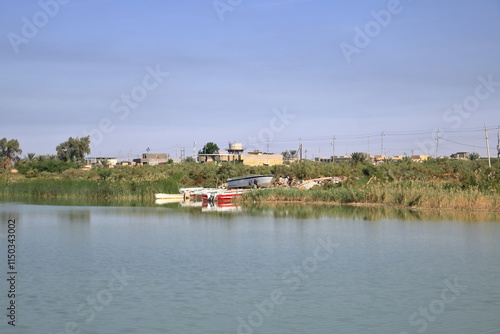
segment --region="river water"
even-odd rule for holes
[[[0,333],[177,333],[372,333],[465,333],[500,334],[500,224],[494,215],[471,216],[356,208],[320,207],[295,207],[235,209],[224,213],[214,208],[180,208],[176,205],[156,206],[96,206],[8,203],[0,203]],[[9,244],[15,244],[15,261],[8,268]],[[15,322],[7,317],[9,313],[15,315]],[[12,313],[11,301],[16,303]]]

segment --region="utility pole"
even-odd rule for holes
[[[500,158],[500,126],[497,126],[497,159]]]
[[[193,142],[193,159],[197,160],[196,157],[196,142]]]
[[[436,133],[436,139],[435,137],[436,143],[436,150],[435,155],[436,159],[438,158],[438,154],[439,142],[439,138],[440,130],[438,129]]]
[[[381,154],[383,157],[384,153],[384,137],[385,135],[383,131],[381,134]]]
[[[302,150],[302,140],[303,139],[299,138],[299,160],[302,160],[303,159]]]
[[[331,146],[332,144],[332,162],[336,161],[335,160],[335,142],[336,138],[337,137],[333,136]]]
[[[484,124],[485,131],[486,145],[488,158],[488,162],[490,169],[491,167],[491,160],[489,144],[488,133],[487,129],[486,124]]]
[[[267,141],[267,163],[269,166],[269,148],[270,140],[268,136]]]

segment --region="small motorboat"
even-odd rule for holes
[[[231,178],[227,179],[228,187],[229,189],[242,188],[266,188],[270,186],[275,175],[246,175],[248,176],[243,176]]]

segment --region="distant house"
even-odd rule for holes
[[[315,157],[314,161],[317,162],[330,163],[334,161],[330,156],[330,158],[324,157]]]
[[[143,153],[141,158],[136,159],[132,160],[138,164],[145,165],[155,165],[164,164],[168,163],[169,158],[167,153]]]
[[[258,151],[252,151],[247,154],[243,154],[240,156],[243,164],[251,166],[267,165],[268,166],[279,165],[283,165],[283,158],[282,154],[273,154],[265,153]]]
[[[470,156],[470,153],[468,152],[458,152],[456,153],[451,155],[451,157],[456,159],[463,160],[468,160]]]
[[[348,155],[343,155],[345,156],[335,156],[334,158],[334,162],[337,163],[341,163],[350,162],[352,161],[352,157]]]
[[[376,164],[383,162],[386,158],[386,156],[384,155],[374,155],[373,159]]]
[[[411,158],[413,162],[423,162],[428,160],[432,156],[428,155],[412,155]]]
[[[243,154],[244,150],[241,143],[230,143],[229,147],[227,152],[217,152],[210,154],[198,154],[198,160],[200,163],[207,162],[236,162],[244,164],[250,166],[258,166],[267,165],[265,166],[282,165],[283,163],[283,154],[275,154],[265,153],[257,150],[246,153],[248,154]]]
[[[118,161],[116,157],[104,156],[99,156],[95,157],[88,157],[85,159],[87,167],[88,166],[97,166],[101,165],[114,166],[118,163]]]

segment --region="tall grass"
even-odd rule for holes
[[[350,187],[319,187],[307,191],[291,188],[281,188],[247,193],[243,197],[243,201],[250,202],[269,202],[274,201],[283,202],[287,201],[302,202],[318,202],[342,204],[383,204],[397,207],[414,208],[423,208],[500,211],[500,200],[497,192],[481,190],[477,188],[447,188],[438,183],[436,184],[419,181],[408,183],[396,183],[367,185],[358,188]]]
[[[161,179],[163,180],[146,181],[123,180],[119,182],[111,180],[84,180],[62,179],[25,179],[14,182],[0,182],[0,196],[19,196],[42,197],[75,198],[130,199],[136,199],[153,198],[154,194],[159,192],[174,193],[178,193],[179,185],[175,178]]]
[[[345,204],[359,203],[388,205],[397,207],[500,211],[500,161],[495,160],[491,168],[483,161],[463,161],[448,159],[432,159],[423,163],[414,163],[407,161],[384,163],[376,166],[365,164],[332,163],[328,164],[309,161],[303,161],[281,166],[263,166],[251,167],[240,164],[224,163],[219,164],[211,163],[200,164],[188,163],[154,166],[126,167],[117,167],[112,170],[97,168],[87,171],[72,169],[59,173],[50,173],[46,171],[15,176],[0,171],[0,197],[17,196],[71,198],[136,199],[151,199],[157,192],[177,193],[180,186],[199,186],[212,187],[221,185],[229,177],[248,174],[273,174],[277,177],[291,176],[295,180],[327,176],[344,176],[348,179],[340,185],[328,185],[306,191],[290,188],[282,188],[252,192],[244,196],[243,200],[249,202],[277,201],[290,202],[319,202]]]

